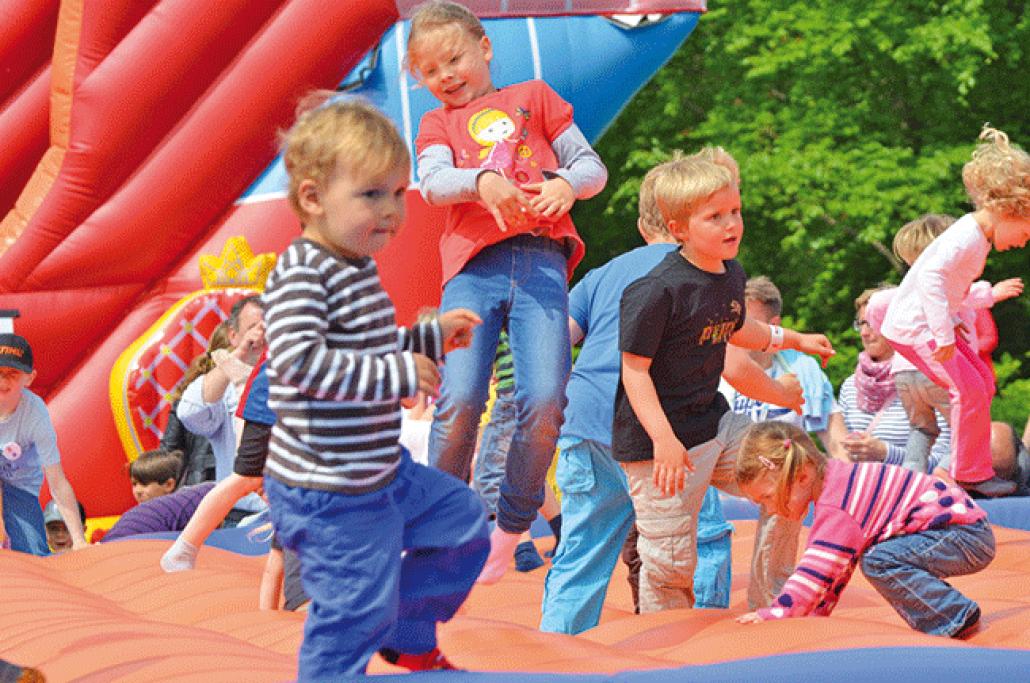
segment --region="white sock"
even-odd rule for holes
[[[160,561],[160,566],[166,573],[170,573],[191,570],[194,568],[198,552],[198,548],[180,537],[175,540],[170,548],[165,552]]]
[[[514,553],[522,534],[505,532],[497,525],[490,536],[491,548],[485,564],[477,580],[481,584],[493,584],[498,582],[504,575],[513,559]]]

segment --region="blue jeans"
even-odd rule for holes
[[[988,523],[984,520],[971,524],[960,524],[892,538],[871,546],[861,558],[862,572],[873,586],[912,628],[933,635],[952,636],[959,632],[977,605],[945,581],[943,577],[971,574],[985,568],[995,556],[995,543],[993,533]]]
[[[501,328],[506,325],[513,356],[517,416],[497,505],[497,525],[509,534],[527,531],[543,501],[546,473],[552,459],[566,401],[565,387],[570,368],[566,258],[561,245],[553,240],[522,234],[488,247],[474,257],[444,288],[440,310],[467,308],[476,312],[484,322],[476,328],[470,347],[449,352],[442,370],[443,379],[430,436],[429,455],[431,464],[467,482],[479,424],[488,394],[488,386]]]
[[[264,478],[272,520],[283,547],[298,554],[303,589],[311,599],[299,655],[299,681],[335,681],[346,675],[363,674],[372,655],[382,647],[416,655],[436,647],[436,622],[449,620],[465,600],[489,553],[488,529],[481,502],[467,486],[447,474],[412,462],[405,451],[396,478],[384,488],[366,494],[354,495],[288,486],[271,477]]]
[[[29,492],[3,482],[3,521],[13,550],[40,556],[50,555],[43,516],[38,497]]]
[[[540,630],[550,632],[576,634],[592,628],[598,624],[610,579],[625,539],[635,519],[625,472],[612,457],[610,447],[595,441],[563,439],[556,469],[556,480],[562,492],[562,538],[545,581]],[[731,575],[730,545],[732,526],[724,520],[717,491],[709,487],[698,517],[698,560],[694,575],[697,607],[728,607]]]
[[[489,514],[496,514],[501,484],[504,477],[508,455],[517,420],[517,406],[512,392],[497,393],[490,415],[489,421],[483,430],[473,475],[473,487],[481,497]]]
[[[694,573],[695,608],[719,608],[724,609],[729,607],[732,574],[731,559],[733,525],[726,521],[722,508],[718,490],[710,486],[707,490],[698,517],[697,540],[697,562]]]

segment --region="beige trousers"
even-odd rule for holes
[[[688,450],[695,471],[688,472],[684,488],[680,493],[669,497],[662,496],[653,481],[653,460],[623,463],[628,480],[639,535],[637,548],[642,562],[640,574],[640,612],[645,613],[677,608],[692,608],[694,604],[693,578],[697,557],[697,518],[707,487],[711,484],[732,495],[741,495],[736,483],[734,471],[741,442],[751,422],[748,417],[728,412],[721,417],[717,437]],[[801,523],[766,514],[763,508],[758,522],[748,592],[748,604],[751,609],[770,605],[795,567]]]

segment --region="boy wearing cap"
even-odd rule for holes
[[[43,517],[45,525],[47,541],[52,554],[60,554],[73,549],[73,542],[71,534],[54,500],[50,500],[43,510]],[[86,517],[82,503],[77,503],[80,521],[85,524]]]
[[[2,489],[0,496],[0,541],[5,547],[37,555],[49,555],[43,515],[38,500],[44,474],[47,479],[52,498],[71,535],[73,550],[87,546],[73,490],[61,466],[55,431],[44,401],[27,389],[35,377],[31,347],[23,337],[13,334],[0,334],[0,457],[0,482]]]

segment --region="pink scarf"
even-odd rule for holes
[[[891,360],[875,361],[870,358],[867,352],[863,351],[859,355],[859,361],[854,375],[857,395],[857,407],[867,413],[876,413],[895,395],[895,387],[891,372]]]

